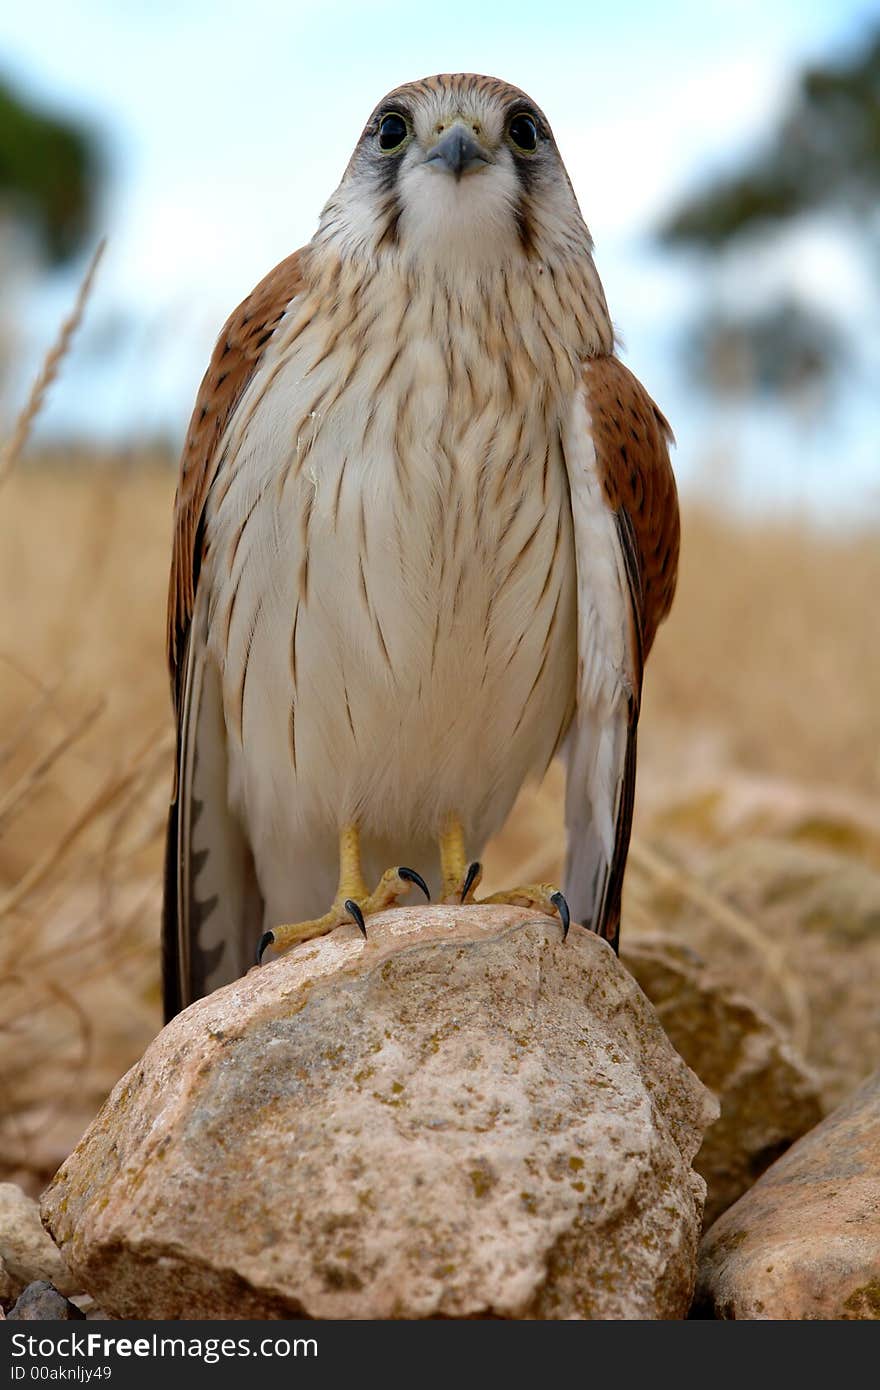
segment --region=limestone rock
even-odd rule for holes
[[[80,1294],[71,1300],[80,1311],[86,1320],[100,1321],[113,1320],[111,1316],[98,1306],[90,1296]]]
[[[701,1249],[697,1309],[725,1318],[796,1319],[880,1319],[880,1071],[836,1111],[790,1149],[706,1234]]]
[[[65,1264],[59,1251],[41,1224],[38,1204],[26,1195],[15,1183],[0,1183],[0,1274],[5,1271],[6,1283],[0,1282],[0,1287],[8,1287],[7,1298],[17,1296],[25,1286],[34,1281],[47,1280],[65,1295],[76,1292],[77,1286]]]
[[[673,931],[729,979],[732,985],[780,1023],[818,1078],[823,1109],[828,1114],[880,1063],[880,872],[870,864],[806,839],[803,844],[757,836],[735,842],[718,853],[701,873],[701,885],[713,899],[734,909],[752,928],[752,939],[726,928],[697,901],[680,904],[674,913],[661,897],[651,905],[652,910],[675,919]]]
[[[68,1300],[48,1281],[35,1281],[28,1284],[6,1316],[10,1320],[85,1320],[85,1314],[74,1304]]]
[[[708,1132],[693,1165],[708,1183],[704,1222],[708,1226],[755,1182],[756,1178],[798,1138],[818,1123],[822,1116],[816,1082],[775,1020],[736,990],[696,952],[666,933],[632,935],[624,941],[623,959],[654,1006],[674,1047],[721,1103],[721,1116]]]
[[[297,949],[190,1007],[167,1027],[118,1086],[45,1195],[43,1217],[85,1288],[111,1315],[142,1317],[400,1317],[669,1318],[687,1314],[705,1186],[690,1164],[718,1107],[673,1049],[647,1000],[604,942],[576,926],[563,946],[559,922],[520,908],[466,906],[395,910],[370,919],[367,943],[350,927]]]

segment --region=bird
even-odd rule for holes
[[[174,514],[167,639],[177,744],[167,838],[163,926],[165,1017],[245,973],[255,963],[348,922],[367,935],[369,918],[416,888],[445,902],[506,901],[540,908],[597,933],[616,951],[634,800],[637,732],[645,661],[675,593],[680,516],[666,418],[621,359],[586,224],[547,118],[526,93],[499,79],[472,74],[442,74],[396,87],[372,112],[310,242],[271,270],[225,323],[200,387],[182,454]],[[566,764],[564,885],[529,884],[477,900],[481,852],[505,820],[523,783],[541,777],[557,754]]]

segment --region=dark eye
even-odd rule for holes
[[[538,140],[538,129],[535,120],[527,114],[520,114],[513,117],[508,128],[508,132],[511,140],[516,147],[523,151],[532,152],[536,151]]]
[[[396,112],[392,112],[385,115],[380,122],[378,134],[378,140],[380,148],[383,152],[392,152],[398,149],[406,140],[408,136],[408,126],[403,116]]]

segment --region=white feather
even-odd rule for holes
[[[615,519],[604,497],[584,388],[577,393],[564,438],[573,519],[577,569],[578,646],[577,710],[567,738],[566,820],[568,843],[564,889],[574,918],[589,923],[593,921],[613,854],[629,721],[628,701],[633,689],[628,644],[630,621],[627,577]]]

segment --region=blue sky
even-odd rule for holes
[[[844,429],[847,476],[859,497],[877,500],[876,416],[865,399],[846,401],[836,417],[796,427],[760,410],[729,418],[694,397],[674,352],[684,323],[707,293],[707,282],[690,261],[659,252],[650,230],[681,194],[752,147],[783,107],[800,62],[848,47],[880,9],[854,0],[644,4],[458,3],[421,8],[394,4],[154,1],[37,0],[0,16],[0,71],[26,95],[87,120],[102,137],[109,176],[102,222],[110,243],[84,336],[39,426],[44,435],[73,428],[115,439],[154,430],[180,441],[200,376],[221,320],[270,266],[309,237],[370,110],[383,93],[401,81],[441,70],[489,71],[527,89],[549,116],[597,246],[597,259],[627,359],[672,418],[679,441],[679,470],[685,479],[706,481],[705,458],[738,454],[737,493],[769,505],[826,508],[835,492],[821,463]],[[835,227],[820,224],[800,229],[793,245],[732,271],[732,285],[711,288],[737,297],[783,279],[854,325],[870,300],[868,271]],[[50,281],[20,276],[13,306],[21,323],[6,411],[21,394],[75,288],[77,268]]]

